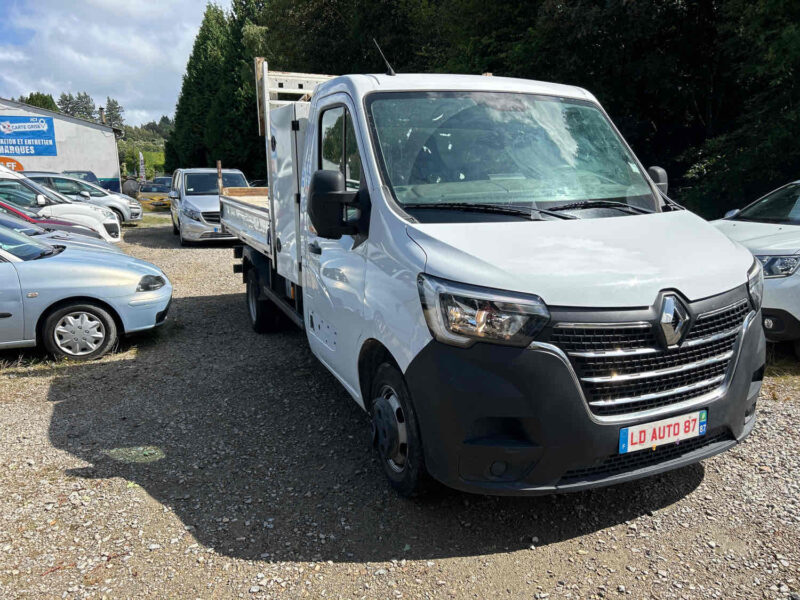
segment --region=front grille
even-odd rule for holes
[[[220,211],[213,211],[211,212],[202,212],[202,216],[204,221],[208,223],[215,224],[220,223]]]
[[[750,309],[746,299],[721,309],[699,315],[680,347],[666,349],[657,340],[654,325],[646,322],[623,324],[555,324],[550,340],[567,354],[579,378],[591,412],[599,416],[619,416],[668,406],[713,392],[723,384],[730,364],[736,350],[737,338],[744,320]]]
[[[232,238],[231,234],[224,232],[205,232],[200,235],[201,238],[206,239],[211,239]]]
[[[104,223],[103,225],[105,229],[110,236],[117,239],[120,235],[120,228],[118,224],[114,223]]]
[[[730,442],[733,438],[729,430],[724,429],[707,433],[705,436],[690,439],[658,447],[654,450],[643,450],[636,452],[624,454],[616,454],[603,459],[597,464],[590,466],[571,470],[564,474],[559,483],[563,485],[590,481],[607,478],[617,474],[630,472],[667,462],[687,455],[693,452],[719,444]]]

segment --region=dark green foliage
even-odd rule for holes
[[[716,216],[800,175],[800,105],[797,99],[797,74],[800,67],[800,3],[790,0],[643,0],[635,2],[628,0],[534,0],[530,2],[457,0],[234,0],[230,15],[209,4],[189,62],[167,155],[168,166],[212,166],[217,158],[230,167],[241,167],[252,177],[265,174],[263,139],[257,138],[252,66],[253,56],[266,56],[272,69],[336,74],[385,71],[385,67],[371,40],[375,36],[397,72],[455,72],[531,78],[578,85],[589,89],[600,101],[646,165],[658,164],[670,171],[672,196],[707,216]]]
[[[33,106],[53,111],[59,111],[59,108],[52,95],[41,92],[33,92],[26,96],[20,96],[16,101]]]
[[[115,127],[122,127],[124,123],[123,112],[124,114],[124,108],[114,99],[108,96],[107,98],[105,109],[105,118],[106,124]]]

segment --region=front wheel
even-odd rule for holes
[[[393,364],[384,363],[379,366],[373,379],[371,394],[372,402],[371,406],[373,437],[373,441],[378,451],[384,473],[393,489],[401,496],[408,497],[417,495],[424,491],[429,481],[425,468],[422,446],[417,419],[407,386],[401,373]]]
[[[71,304],[54,311],[45,321],[42,329],[43,343],[48,352],[56,359],[68,358],[82,361],[96,359],[106,354],[117,340],[117,329],[114,319],[104,308],[91,304]]]
[[[179,230],[176,224],[174,214],[171,213],[172,231],[174,235],[178,235],[179,231]]]

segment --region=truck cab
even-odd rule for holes
[[[760,316],[763,281],[761,266],[748,251],[666,197],[667,178],[660,168],[645,170],[591,93],[559,84],[493,77],[450,75],[351,75],[317,81],[310,102],[288,102],[269,94],[292,86],[273,86],[265,64],[256,64],[269,161],[269,187],[257,202],[222,194],[222,225],[244,243],[234,251],[245,280],[251,319],[257,330],[272,330],[286,317],[304,329],[312,351],[371,418],[373,440],[390,484],[402,495],[416,494],[429,476],[461,491],[500,494],[539,494],[576,490],[629,480],[689,464],[731,448],[751,432],[764,367],[765,345]]]

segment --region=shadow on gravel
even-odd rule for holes
[[[172,510],[202,543],[225,555],[247,559],[363,561],[479,555],[528,548],[534,535],[543,546],[617,524],[674,503],[700,485],[704,472],[700,465],[623,486],[556,497],[518,498],[478,497],[440,489],[425,499],[402,500],[389,492],[369,444],[367,418],[311,354],[300,331],[258,337],[248,327],[243,294],[175,299],[175,316],[157,333],[157,343],[140,344],[135,360],[72,365],[54,380],[49,394],[54,406],[49,435],[53,445],[93,465],[70,473],[85,478],[125,477]]]

